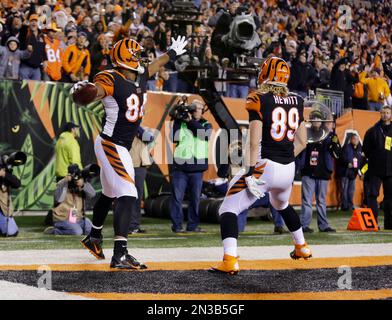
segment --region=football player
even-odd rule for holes
[[[295,171],[295,158],[306,146],[306,129],[303,120],[303,99],[299,96],[288,92],[287,84],[290,76],[290,69],[288,65],[283,59],[276,57],[270,57],[263,63],[259,77],[259,90],[250,93],[247,98],[246,107],[249,114],[249,130],[245,163],[247,163],[248,170],[243,170],[231,180],[227,194],[219,210],[221,231],[221,237],[223,241],[224,253],[223,261],[217,266],[210,269],[210,271],[232,274],[238,273],[239,269],[237,253],[237,245],[238,231],[237,216],[265,194],[269,192],[271,204],[282,216],[292,236],[295,246],[294,250],[289,255],[294,259],[307,259],[312,256],[311,251],[305,241],[299,217],[289,202]]]
[[[114,252],[110,266],[119,269],[143,269],[147,267],[127,252],[127,240],[130,222],[130,210],[137,198],[137,191],[134,182],[134,170],[129,152],[134,138],[136,135],[142,119],[147,96],[146,91],[147,80],[159,70],[165,64],[186,52],[187,39],[179,36],[176,40],[172,38],[172,44],[167,53],[154,60],[150,64],[144,65],[141,60],[141,53],[143,49],[139,43],[131,39],[123,39],[115,43],[111,51],[111,57],[114,68],[97,73],[93,81],[97,89],[95,100],[102,100],[105,112],[100,135],[95,140],[94,150],[101,166],[101,172],[100,176],[102,187],[102,192],[93,209],[92,232],[80,242],[98,259],[105,259],[102,248],[102,230],[105,219],[114,201],[114,215],[113,219],[114,229]],[[71,93],[80,95],[87,86],[91,87],[91,83],[79,82],[71,89]]]

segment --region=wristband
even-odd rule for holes
[[[177,54],[175,50],[171,49],[165,53],[169,56],[171,62],[172,61],[174,62],[176,59]]]
[[[251,166],[250,168],[249,166],[248,172],[244,175],[247,177],[252,175],[254,171],[255,167],[256,166]]]

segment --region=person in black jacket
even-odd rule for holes
[[[289,89],[295,92],[303,97],[306,97],[308,93],[308,90],[312,87],[317,75],[315,70],[312,65],[307,62],[307,54],[305,50],[301,50],[298,54],[297,58],[292,62],[290,78],[288,84]]]
[[[174,152],[174,165],[171,171],[171,186],[172,190],[171,207],[172,231],[176,233],[185,231],[182,227],[183,218],[182,205],[186,189],[189,188],[188,221],[186,231],[191,232],[200,232],[204,231],[199,227],[199,204],[202,187],[203,172],[208,169],[208,141],[212,127],[210,123],[202,117],[204,106],[203,102],[199,100],[194,100],[192,103],[196,111],[190,111],[183,117],[179,115],[180,111],[171,115],[175,118],[173,126],[172,138],[176,145]]]
[[[338,60],[334,65],[331,72],[330,85],[330,90],[344,91],[344,108],[352,108],[352,96],[354,91],[353,84],[355,80],[352,74],[347,68],[347,64],[349,63],[349,57],[345,57]]]
[[[360,143],[359,138],[357,134],[353,134],[350,139],[349,143],[344,146],[342,152],[342,157],[338,163],[337,170],[337,174],[340,178],[341,186],[341,210],[346,211],[353,209],[353,198],[355,191],[355,181],[358,174],[358,170],[362,161],[362,147]]]
[[[41,69],[47,61],[47,57],[42,33],[38,27],[38,21],[39,17],[36,13],[29,16],[29,26],[26,34],[22,33],[19,35],[20,45],[21,50],[25,50],[30,44],[33,48],[33,51],[31,55],[28,59],[22,61],[20,69],[20,79],[41,80]]]
[[[377,198],[379,194],[381,183],[383,184],[384,196],[384,229],[392,229],[392,123],[391,125],[392,114],[391,107],[385,105],[381,110],[381,119],[372,127],[366,132],[362,149],[365,155],[368,159],[368,170],[366,174],[368,181],[368,189],[366,193],[367,203],[370,209],[371,208],[376,219],[378,222],[378,207]]]

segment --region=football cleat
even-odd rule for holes
[[[295,249],[290,253],[290,257],[295,260],[301,259],[302,258],[306,260],[307,260],[312,257],[312,253],[311,250],[307,244],[306,242],[305,244],[301,245],[295,245]]]
[[[208,270],[211,272],[217,272],[224,273],[232,275],[236,275],[239,271],[238,257],[236,257],[225,254],[223,258],[223,261],[216,267],[212,267]]]
[[[119,259],[117,259],[114,255],[112,258],[110,266],[111,268],[124,269],[147,269],[146,265],[140,262],[134,257],[126,253]]]
[[[93,238],[88,235],[83,239],[81,240],[81,244],[95,257],[99,260],[101,260],[105,259],[105,257],[103,253],[102,244],[102,238]]]

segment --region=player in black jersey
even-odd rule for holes
[[[98,90],[94,100],[102,100],[105,111],[101,133],[96,139],[94,148],[101,167],[101,174],[102,194],[96,203],[93,210],[93,225],[91,233],[80,242],[98,259],[104,259],[101,230],[109,210],[115,200],[113,221],[115,234],[114,243],[114,253],[110,264],[111,268],[128,269],[145,269],[145,266],[127,252],[127,240],[130,221],[130,209],[138,196],[134,182],[134,171],[129,150],[136,135],[143,115],[147,96],[146,91],[147,80],[153,75],[158,72],[160,67],[186,52],[185,48],[187,44],[185,37],[178,37],[176,41],[172,37],[172,44],[168,52],[147,65],[141,64],[141,53],[143,49],[134,39],[122,39],[115,44],[111,51],[111,57],[114,69],[103,71],[97,74],[94,79],[94,84]],[[73,95],[76,91],[80,96],[87,87],[86,82],[78,82],[71,90]]]
[[[247,98],[246,105],[249,115],[248,150],[246,154],[245,162],[248,166],[248,171],[244,170],[234,177],[230,183],[228,192],[219,210],[220,217],[221,233],[224,249],[224,260],[216,267],[212,267],[210,271],[234,274],[238,273],[239,269],[237,254],[237,244],[238,232],[237,215],[252,205],[257,199],[262,197],[269,191],[271,204],[282,216],[292,236],[296,248],[290,254],[292,259],[311,258],[311,251],[305,241],[299,217],[289,202],[295,171],[295,158],[306,146],[306,130],[303,120],[303,101],[301,97],[288,92],[287,85],[290,74],[290,68],[284,60],[276,57],[270,57],[263,63],[259,79],[260,86],[258,90],[249,94]]]

